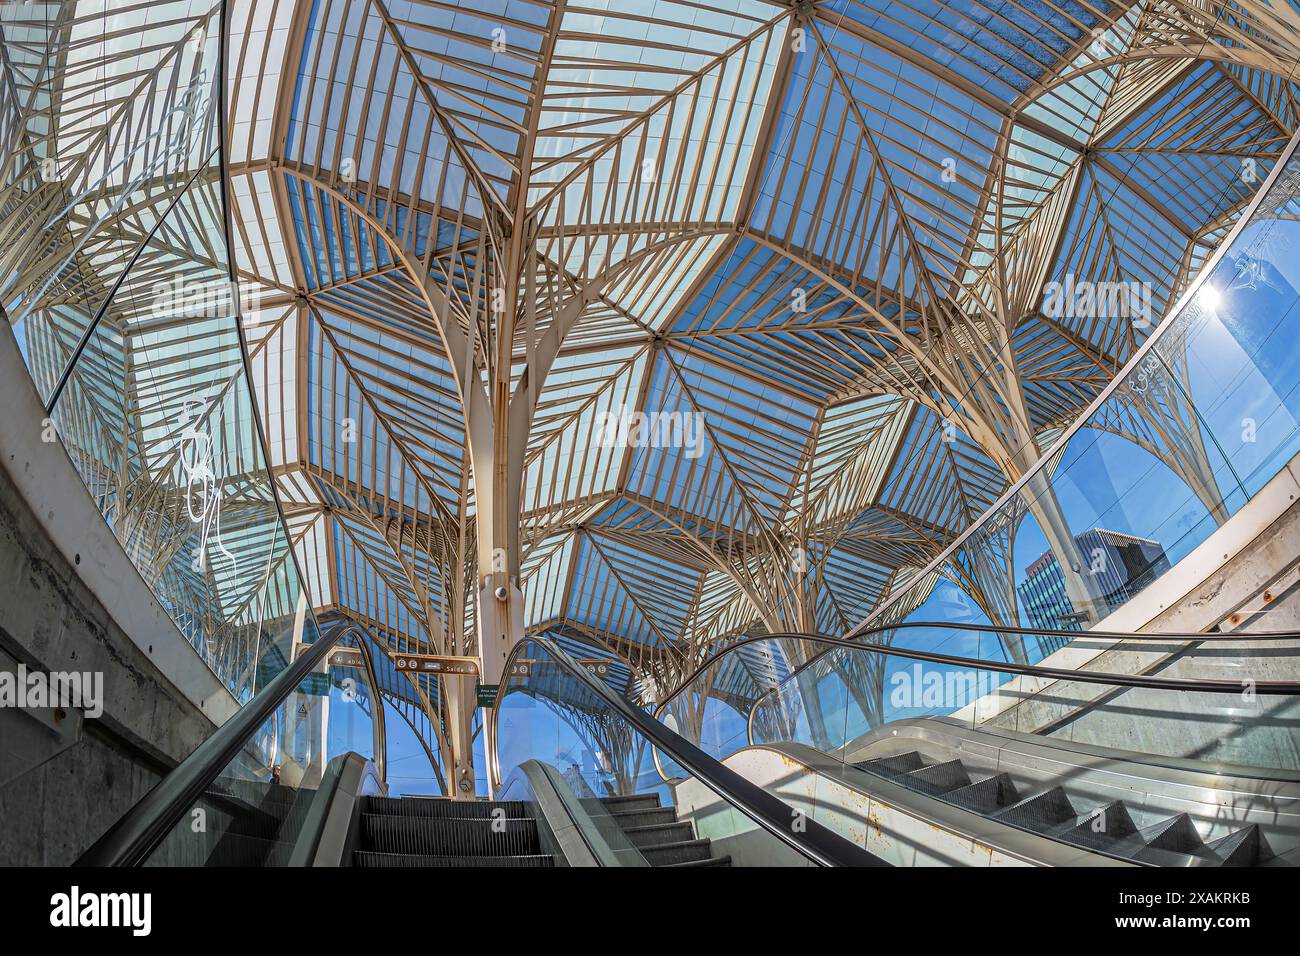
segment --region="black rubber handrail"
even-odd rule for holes
[[[216,779],[288,697],[345,636],[355,633],[361,642],[366,637],[354,623],[341,623],[326,631],[210,736],[78,858],[74,865],[96,867],[133,867],[143,864]]]
[[[1300,631],[1247,633],[1224,635],[1203,632],[1154,634],[1119,632],[1073,631],[1026,627],[910,621],[864,629],[851,639],[813,633],[777,632],[745,636],[706,657],[655,710],[656,718],[705,671],[721,658],[744,646],[774,639],[797,639],[825,645],[829,648],[846,648],[934,663],[959,665],[973,669],[1091,683],[1183,691],[1202,691],[1214,693],[1241,693],[1243,681],[1187,678],[1161,678],[1144,675],[1120,674],[991,661],[866,642],[857,637],[910,628],[935,628],[961,631],[1040,636],[1061,636],[1077,640],[1089,638],[1117,641],[1223,642],[1267,640],[1300,640]],[[1255,681],[1250,686],[1258,693],[1300,697],[1300,682],[1280,681]],[[795,668],[780,684],[816,663],[827,650]],[[762,696],[772,694],[774,687]]]
[[[801,832],[795,832],[792,823],[795,818],[789,805],[747,780],[627,701],[606,684],[572,659],[563,649],[545,637],[532,636],[517,644],[506,663],[505,672],[509,675],[514,658],[530,645],[544,649],[571,675],[650,742],[653,749],[666,754],[730,805],[806,859],[820,866],[891,866],[887,862],[809,818],[800,817]],[[490,717],[494,726],[506,690],[495,702]]]

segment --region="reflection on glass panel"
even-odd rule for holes
[[[346,765],[370,761],[380,766],[368,767],[360,783],[364,792],[377,792],[382,771],[383,722],[373,709],[380,705],[359,641],[367,639],[354,629],[281,704],[204,791],[192,809],[167,834],[144,862],[151,866],[265,866],[308,865],[327,806]]]
[[[1287,251],[1300,242],[1300,158],[1294,157],[1280,171],[1211,272],[1085,420],[1012,495],[984,516],[935,571],[959,590],[989,623],[1069,630],[1091,629],[1140,593],[1210,537],[1300,451],[1300,353],[1293,346],[1300,331],[1300,271]],[[901,590],[874,621],[935,619],[926,604],[930,578],[926,575]],[[1008,660],[1032,663],[1056,651],[1066,642],[1004,642]]]
[[[3,166],[0,198],[23,215],[6,218],[0,298],[58,436],[115,535],[178,628],[238,700],[247,700],[318,634],[265,459],[241,337],[225,229],[225,199],[219,151],[221,5],[214,3],[186,5],[164,16],[148,4],[115,12],[111,19],[83,4],[4,4],[4,53],[11,64],[27,64],[0,93],[0,121],[15,152]],[[118,51],[133,73],[96,72],[76,84],[54,86],[80,62],[97,63]],[[57,61],[62,72],[36,68]]]

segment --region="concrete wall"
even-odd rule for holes
[[[94,719],[79,713],[0,706],[0,865],[67,865],[238,706],[165,614],[114,539],[60,444],[41,441],[43,411],[6,323],[0,323],[0,474],[0,671],[14,672],[20,662],[30,670],[102,673],[104,714]]]

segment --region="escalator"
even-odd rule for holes
[[[899,749],[893,745],[888,754],[855,761],[849,766],[874,779],[865,785],[877,791],[887,782],[980,816],[986,821],[1020,828],[1078,849],[1138,863],[1163,866],[1253,866],[1280,861],[1272,852],[1258,823],[1229,824],[1225,834],[1206,842],[1189,812],[1169,808],[1153,814],[1122,797],[1089,793],[1077,778],[1046,774],[1028,776],[991,766],[961,755],[960,745],[946,752],[942,747],[923,750]],[[1112,774],[1119,765],[1117,760],[1109,765]]]
[[[365,868],[418,867],[484,867],[547,868],[555,866],[555,854],[543,852],[537,821],[531,816],[528,804],[522,801],[478,801],[370,796],[363,798],[358,820],[357,844],[350,857],[350,865]]]
[[[351,624],[333,627],[297,653],[259,692],[80,856],[78,866],[159,865],[261,867],[289,866],[550,868],[577,866],[664,867],[726,867],[733,862],[692,819],[680,819],[673,798],[677,784],[699,786],[720,803],[710,822],[711,832],[751,832],[765,859],[826,866],[883,866],[874,856],[743,779],[631,704],[546,638],[529,639],[517,647],[508,672],[514,675],[489,716],[509,758],[491,768],[498,783],[492,800],[389,796],[384,779],[383,737],[374,735],[373,711],[336,670],[357,664],[355,652],[344,660],[331,655],[348,640],[364,651],[365,635]],[[532,730],[586,727],[605,743],[601,755],[607,762],[616,743],[637,758],[622,775],[582,772],[589,753],[560,770]],[[351,749],[327,753],[327,735],[310,721],[314,701],[336,684],[349,689],[338,703],[356,708],[346,713]],[[677,777],[666,785],[655,770],[664,764],[676,768]],[[534,709],[548,718],[532,726],[517,723]]]
[[[698,867],[731,866],[731,858],[726,855],[715,855],[711,839],[699,837],[692,822],[679,820],[676,807],[661,805],[659,793],[644,793],[599,798],[601,802],[625,835],[651,866],[676,867]]]
[[[1047,865],[1215,867],[1282,867],[1300,863],[1300,682],[1253,680],[1291,653],[1292,633],[1240,635],[1125,635],[1071,633],[1076,654],[1087,644],[1156,653],[1162,663],[1139,674],[1120,674],[1015,663],[996,655],[998,631],[1015,630],[1019,637],[1058,636],[1063,632],[909,623],[870,634],[867,643],[806,634],[748,637],[710,658],[658,712],[658,716],[730,768],[894,865],[986,866]],[[985,654],[970,658],[902,645],[913,628],[930,638],[943,633]],[[682,792],[687,819],[707,820],[714,806],[706,794]],[[1170,677],[1170,672],[1220,674],[1230,663],[1241,677]],[[725,847],[742,864],[751,857],[743,838]]]

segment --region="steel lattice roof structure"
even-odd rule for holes
[[[279,499],[316,614],[357,620],[393,650],[480,654],[483,581],[509,581],[526,632],[549,633],[580,654],[616,656],[615,679],[628,693],[655,699],[713,649],[748,629],[846,631],[921,570],[1025,472],[1124,364],[1237,218],[1300,121],[1300,8],[1293,2],[1018,0],[606,0],[592,4],[527,0],[245,0],[226,11],[226,148],[221,165],[189,183],[187,204],[213,203],[202,189],[226,179],[247,350]],[[109,25],[101,3],[50,10],[49,33],[140,36],[133,58],[77,65],[71,41],[60,95],[121,101],[128,136],[143,103],[176,96],[169,51],[149,31],[182,25],[185,38],[209,45],[220,32],[219,3],[138,3]],[[1050,315],[1043,302],[1051,284],[1083,281],[1142,289],[1146,315]],[[434,681],[391,684],[433,754],[447,705]],[[601,442],[602,424],[637,411],[679,424],[691,441]],[[86,252],[89,289],[148,216],[115,207],[116,237]],[[1114,422],[1115,431],[1196,471],[1161,422]],[[985,568],[959,582],[995,621],[1007,613]],[[8,58],[49,41],[9,31]],[[189,255],[219,259],[195,229]],[[76,326],[48,345],[56,357],[70,349]],[[16,96],[28,122],[46,106]]]

